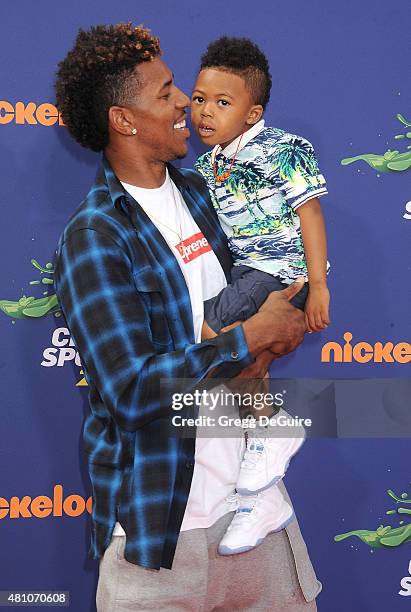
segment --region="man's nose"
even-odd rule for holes
[[[179,88],[175,88],[177,89],[176,104],[177,108],[184,108],[190,106],[191,102],[190,98],[183,92]]]

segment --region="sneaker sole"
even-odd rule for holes
[[[305,440],[305,438],[302,438],[300,443],[298,443],[296,447],[290,456],[285,466],[283,474],[275,476],[268,484],[258,489],[251,490],[251,489],[240,488],[236,488],[237,494],[247,496],[254,495],[263,491],[278,483],[285,475],[287,471],[292,458],[293,458],[301,447]]]
[[[218,546],[218,553],[223,556],[227,556],[232,555],[243,553],[253,549],[260,545],[269,534],[279,532],[286,527],[294,520],[295,516],[294,512],[292,512],[291,516],[285,520],[283,524],[277,528],[268,532],[265,536],[259,538],[254,546],[253,545],[245,546],[234,549],[232,549],[226,546]]]

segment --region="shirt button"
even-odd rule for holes
[[[189,461],[187,461],[185,465],[186,468],[189,469],[193,468],[194,467],[194,463]]]
[[[232,352],[231,353],[231,357],[233,360],[237,360],[239,356],[238,352],[234,351]]]

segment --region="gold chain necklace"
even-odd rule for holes
[[[173,181],[170,179],[171,188],[174,204],[176,216],[179,226],[179,231],[171,227],[150,212],[151,219],[155,221],[170,231],[178,237],[179,242],[176,246],[179,251],[181,255],[183,255],[184,245],[182,244],[183,240],[183,236],[181,219],[179,215],[179,212],[174,190],[177,189],[174,185]]]

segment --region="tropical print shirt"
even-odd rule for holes
[[[221,226],[226,234],[235,265],[245,265],[275,275],[288,285],[301,275],[308,275],[300,227],[300,220],[295,211],[311,198],[327,194],[325,180],[319,170],[317,160],[311,143],[305,139],[276,128],[268,127],[261,121],[243,135],[242,146],[237,153],[228,178],[221,182],[216,181],[214,174],[219,176],[228,170],[238,144],[238,138],[223,150],[219,146],[201,156],[196,163],[196,169],[205,177]]]

